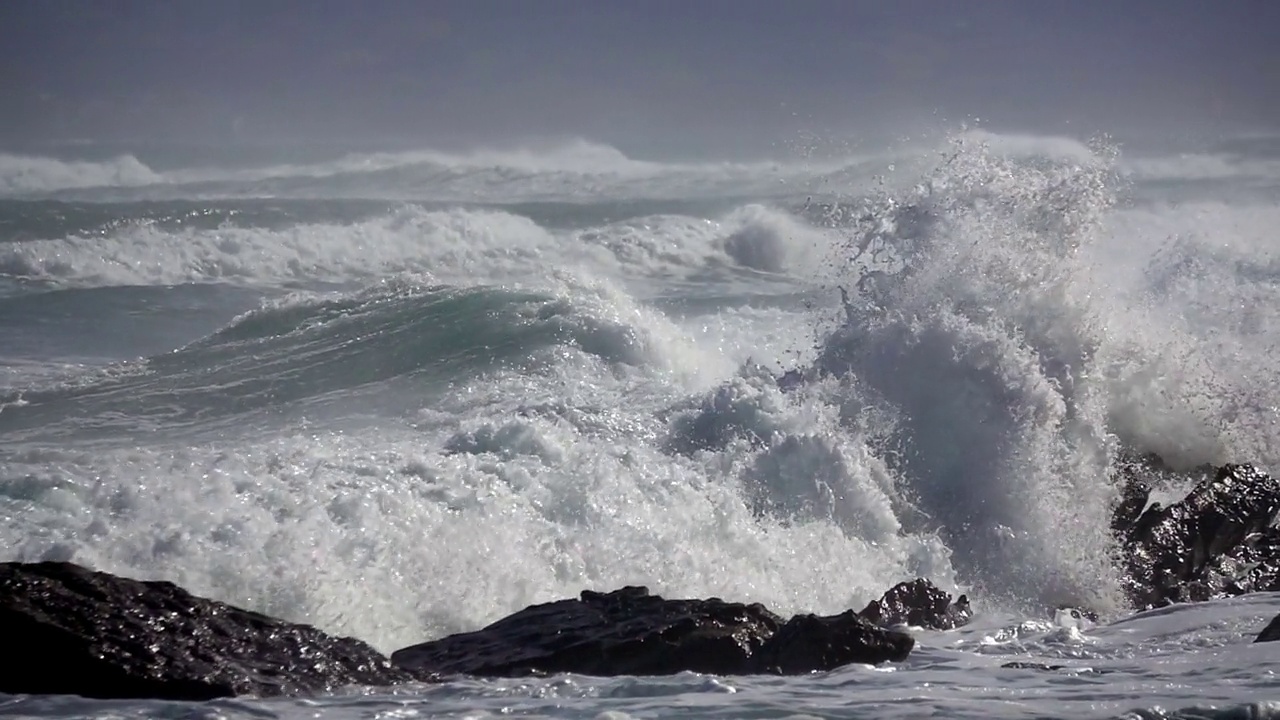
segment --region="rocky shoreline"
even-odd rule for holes
[[[801,614],[785,620],[763,606],[710,599],[664,599],[639,586],[607,592],[585,591],[577,598],[531,606],[486,627],[403,648],[386,657],[358,639],[334,637],[312,627],[291,623],[190,594],[172,583],[136,581],[63,562],[0,563],[0,624],[8,641],[0,655],[0,694],[74,694],[87,697],[204,700],[220,697],[316,694],[348,686],[387,686],[409,682],[434,682],[449,676],[507,677],[568,672],[591,675],[659,675],[690,671],[714,674],[795,674],[829,670],[852,663],[900,662],[911,653],[915,641],[902,625],[947,630],[966,624],[973,617],[967,597],[953,598],[923,578],[899,584],[862,610],[827,616]],[[1120,467],[1121,496],[1112,524],[1128,597],[1136,610],[1280,589],[1280,483],[1248,464],[1193,471],[1203,476],[1184,499],[1167,507],[1147,503],[1153,487],[1175,472],[1154,457],[1131,458]],[[1258,635],[1257,642],[1280,640],[1279,615]]]

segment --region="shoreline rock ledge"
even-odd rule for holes
[[[915,645],[911,635],[879,627],[851,610],[834,616],[798,615],[785,621],[759,604],[730,603],[717,598],[669,600],[649,593],[646,587],[631,586],[607,593],[584,591],[580,597],[532,606],[476,631],[458,634],[398,650],[391,655],[393,665],[415,674],[460,675],[504,677],[570,672],[596,676],[672,674],[685,671],[724,675],[757,674],[794,674],[828,670],[852,663],[876,663],[905,660]]]
[[[286,622],[193,595],[171,583],[137,581],[87,569],[68,562],[0,563],[0,623],[5,645],[0,651],[0,694],[62,694],[104,699],[142,698],[197,701],[239,695],[267,696],[321,693],[349,685],[383,686],[413,680],[412,676],[391,666],[385,657],[360,640],[332,637],[312,627]]]
[[[598,675],[652,675],[694,671],[715,674],[792,674],[829,670],[852,663],[903,661],[915,647],[912,635],[880,626],[909,620],[933,627],[951,627],[969,618],[967,602],[956,602],[923,579],[901,584],[860,614],[851,610],[832,616],[798,615],[786,621],[759,604],[730,603],[719,599],[666,600],[636,586],[605,593],[586,591],[578,598],[531,606],[483,629],[404,648],[389,659],[358,639],[333,637],[313,627],[287,622],[194,595],[172,583],[124,578],[66,562],[0,563],[0,622],[5,642],[0,651],[0,694],[69,695],[106,699],[136,698],[199,701],[232,696],[316,695],[349,686],[382,687],[415,681],[435,682],[443,675],[506,676],[568,672]]]

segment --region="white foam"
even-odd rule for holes
[[[554,381],[513,375],[498,383],[468,384],[431,409],[414,431],[385,427],[358,435],[291,435],[222,447],[144,448],[80,454],[67,450],[8,456],[0,474],[28,479],[10,487],[32,505],[3,531],[9,558],[67,557],[112,571],[174,580],[194,591],[369,640],[384,650],[483,624],[528,604],[636,582],[676,597],[715,595],[766,602],[783,612],[802,609],[837,611],[870,600],[889,579],[904,576],[913,548],[893,538],[877,547],[826,521],[785,522],[752,516],[719,458],[674,460],[643,441],[662,427],[638,407],[653,407],[654,399],[591,369],[597,361],[585,355],[569,359]],[[574,410],[561,414],[529,410],[554,405]],[[843,466],[856,473],[856,454]]]

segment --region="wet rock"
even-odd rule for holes
[[[1248,535],[1241,544],[1219,563],[1224,573],[1230,578],[1227,587],[1230,595],[1238,595],[1254,592],[1267,592],[1280,591],[1280,527],[1272,526],[1259,532]]]
[[[386,685],[412,679],[368,645],[350,638],[335,638],[309,626],[293,624],[195,596],[168,582],[142,582],[93,571],[65,562],[0,563],[0,625],[5,639],[0,654],[0,692],[14,694],[67,694],[98,698],[142,698],[196,700],[238,695],[262,696],[320,692],[348,685]]]
[[[1278,614],[1260,633],[1254,640],[1255,643],[1264,642],[1280,641],[1280,614]]]
[[[1119,538],[1126,538],[1147,507],[1151,489],[1150,483],[1131,466],[1121,466],[1121,497],[1113,513],[1111,526],[1113,534]]]
[[[1184,499],[1165,508],[1155,503],[1127,526],[1117,518],[1117,534],[1123,548],[1126,572],[1125,584],[1132,604],[1139,609],[1162,606],[1170,603],[1200,601],[1274,588],[1280,575],[1280,533],[1272,525],[1280,509],[1280,483],[1251,465],[1227,465],[1201,480]]]
[[[920,578],[912,581],[900,583],[888,591],[878,600],[871,602],[859,615],[877,625],[885,626],[901,624],[943,630],[953,629],[968,623],[973,615],[967,596],[962,595],[953,602],[952,596],[933,585],[930,581]]]
[[[767,641],[755,658],[751,672],[766,672],[778,674],[796,674],[831,669],[852,663],[873,664],[886,661],[900,661],[906,659],[915,644],[911,635],[883,630],[873,625],[859,615],[850,610],[834,616],[798,615],[793,617]]]
[[[628,587],[609,593],[583,592],[579,598],[531,606],[478,631],[460,634],[398,650],[392,656],[393,664],[415,674],[515,676],[569,672],[600,676],[670,674],[687,671],[715,674],[792,673],[826,670],[852,663],[875,663],[905,659],[915,643],[910,636],[881,629],[850,612],[832,617],[798,616],[786,622],[759,604],[728,603],[719,599],[668,600],[651,594],[643,587]]]

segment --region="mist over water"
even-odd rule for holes
[[[1277,170],[1248,152],[1131,159],[1116,144],[976,131],[872,155],[765,163],[666,163],[637,160],[585,141],[536,152],[362,154],[297,166],[153,169],[135,155],[95,161],[0,155],[0,477],[0,543],[6,560],[68,559],[126,575],[172,580],[194,592],[367,640],[383,651],[488,623],[529,604],[637,583],[667,596],[712,596],[762,602],[781,613],[857,609],[896,582],[920,576],[972,597],[982,616],[972,631],[922,638],[921,659],[887,681],[901,693],[920,692],[912,667],[951,684],[989,652],[1107,660],[1165,652],[1110,627],[1093,636],[1043,620],[1057,605],[1088,605],[1110,621],[1125,616],[1108,532],[1118,454],[1153,451],[1175,465],[1245,461],[1280,471],[1280,370],[1273,357],[1280,330]],[[1195,608],[1179,652],[1236,642],[1274,598]],[[784,393],[774,378],[790,368],[805,373],[802,386]],[[1142,638],[1160,638],[1162,620],[1139,617]],[[449,690],[484,706],[484,690],[460,684]],[[1175,706],[1218,694],[1193,685]]]

